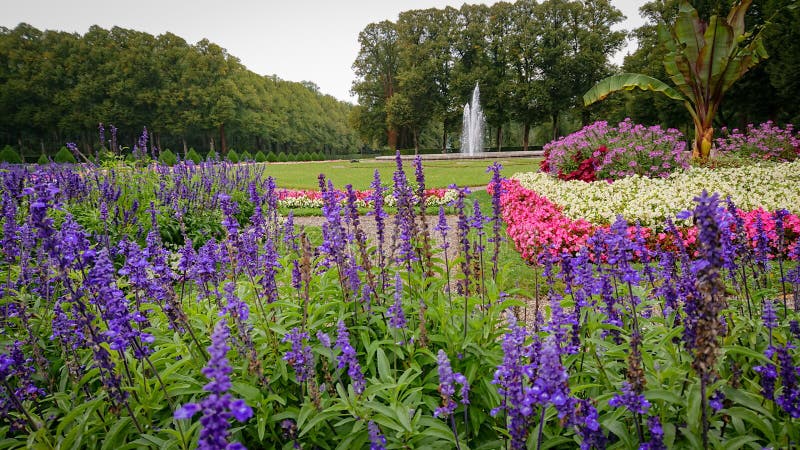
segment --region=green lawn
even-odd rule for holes
[[[394,171],[396,166],[394,161],[378,161],[370,159],[357,162],[337,161],[269,164],[265,174],[274,177],[279,188],[298,189],[318,189],[317,177],[322,172],[338,187],[343,187],[347,184],[351,184],[358,190],[368,189],[377,168],[384,184],[391,184]],[[426,179],[426,186],[430,188],[444,188],[454,183],[460,186],[480,186],[488,184],[490,176],[485,169],[496,160],[503,165],[502,175],[508,177],[518,172],[535,171],[541,158],[510,158],[512,159],[484,160],[429,161],[423,163]],[[411,162],[407,161],[404,165],[409,180],[414,181],[414,170]]]

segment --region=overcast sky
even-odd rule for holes
[[[264,76],[274,74],[285,80],[298,81],[308,80],[317,84],[322,92],[355,103],[349,92],[354,76],[351,66],[358,52],[358,34],[367,24],[384,20],[395,21],[401,11],[434,7],[441,8],[448,5],[458,8],[464,0],[404,0],[400,1],[378,0],[216,0],[140,0],[136,1],[96,0],[0,0],[0,26],[12,28],[22,21],[42,30],[48,29],[84,33],[95,24],[107,29],[116,26],[143,31],[156,35],[169,31],[192,43],[206,38],[226,49],[249,69]],[[632,30],[643,22],[637,10],[647,0],[610,0],[628,19],[617,28]],[[620,64],[627,50],[623,50],[614,60]]]

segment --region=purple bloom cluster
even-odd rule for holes
[[[716,149],[722,154],[733,154],[758,159],[780,161],[789,161],[797,158],[800,147],[800,136],[794,132],[793,125],[788,123],[783,130],[770,121],[758,125],[748,124],[745,133],[737,129],[728,130],[725,126],[721,130],[721,137],[715,140]]]
[[[681,133],[675,129],[662,130],[660,126],[645,127],[639,124],[635,124],[628,118],[614,127],[603,120],[589,125],[574,133],[545,145],[544,148],[550,173],[557,175],[561,173],[566,174],[576,170],[581,162],[590,158],[595,158],[597,178],[611,180],[633,175],[666,177],[673,171],[680,168],[688,168],[688,160],[684,153],[686,143]],[[602,147],[606,148],[605,154],[598,150]]]
[[[241,422],[247,421],[253,414],[252,410],[243,399],[236,399],[228,392],[232,386],[229,375],[232,371],[227,359],[229,331],[225,321],[221,320],[217,324],[211,337],[211,344],[208,348],[210,358],[202,372],[210,381],[202,388],[210,394],[199,403],[188,403],[176,410],[174,415],[175,419],[189,419],[199,412],[203,412],[201,423],[202,427],[197,449],[210,450],[227,449],[225,450],[244,449],[242,444],[229,442],[229,419],[233,418]]]
[[[348,366],[348,374],[353,384],[354,392],[358,395],[364,392],[366,386],[366,382],[362,371],[358,361],[356,351],[351,345],[349,339],[349,333],[343,321],[339,321],[338,328],[338,335],[336,343],[336,348],[340,349],[342,353],[338,357],[338,368],[341,369]]]
[[[282,342],[291,342],[291,349],[284,354],[283,359],[288,362],[295,370],[297,381],[302,383],[314,375],[314,359],[311,347],[302,342],[309,339],[308,333],[302,332],[297,328],[294,328],[282,338]]]
[[[658,416],[649,416],[647,422],[651,437],[649,441],[640,445],[639,450],[666,450],[667,448],[663,441],[664,437],[664,431]]]
[[[406,327],[406,319],[402,303],[402,288],[403,284],[399,273],[396,273],[395,278],[395,282],[394,303],[388,308],[387,313],[389,317],[389,325],[394,328],[401,329]]]
[[[617,394],[609,400],[609,405],[615,408],[624,407],[633,412],[640,414],[646,414],[651,404],[645,399],[644,395],[639,394],[632,389],[630,384],[627,381],[622,384],[622,394]]]
[[[368,423],[368,428],[370,443],[370,450],[384,450],[387,448],[385,446],[387,442],[385,436],[381,432],[380,428],[375,422],[370,420]]]
[[[442,406],[437,408],[434,412],[434,417],[447,417],[455,411],[457,404],[453,399],[455,392],[455,382],[461,385],[460,393],[462,400],[462,404],[466,405],[469,404],[468,391],[469,393],[469,384],[465,376],[460,373],[454,373],[451,368],[450,361],[444,350],[440,349],[437,355],[439,382],[439,391],[442,397]]]

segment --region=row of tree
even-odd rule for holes
[[[397,22],[385,21],[368,25],[359,35],[360,51],[354,66],[357,77],[352,90],[359,96],[359,104],[353,114],[353,124],[365,140],[391,146],[420,147],[419,136],[424,129],[434,126],[440,133],[440,145],[443,150],[448,146],[448,136],[460,129],[463,107],[476,83],[480,86],[482,106],[495,143],[502,146],[504,126],[513,120],[523,125],[522,146],[528,147],[530,126],[546,120],[551,121],[557,133],[561,113],[577,106],[581,96],[596,82],[613,72],[607,58],[623,46],[626,33],[612,30],[611,26],[623,20],[623,15],[606,0],[547,0],[541,3],[531,0],[520,0],[514,3],[499,2],[492,5],[464,5],[460,8],[414,10],[401,13]]]
[[[353,105],[320,93],[313,83],[284,81],[275,76],[261,76],[248,70],[224,49],[206,39],[192,45],[172,33],[155,36],[142,32],[115,27],[108,30],[93,25],[84,35],[54,31],[41,31],[27,24],[20,24],[14,30],[0,27],[0,145],[11,144],[28,154],[55,150],[69,141],[79,143],[80,148],[92,154],[99,144],[98,122],[106,125],[106,139],[111,140],[110,124],[118,129],[117,142],[132,147],[146,125],[152,143],[159,148],[186,149],[190,146],[224,153],[230,147],[246,150],[300,151],[335,150],[354,151],[361,143],[347,122]]]
[[[357,77],[351,90],[360,98],[350,120],[364,141],[401,148],[437,146],[444,150],[458,140],[452,138],[460,130],[463,107],[477,82],[481,88],[481,101],[494,145],[502,146],[506,129],[521,130],[517,144],[528,147],[531,127],[547,125],[552,132],[546,139],[571,131],[570,127],[597,119],[618,120],[631,116],[637,122],[683,128],[688,136],[693,121],[681,104],[643,92],[629,92],[586,108],[580,98],[598,81],[616,72],[636,72],[664,79],[663,55],[667,52],[656,31],[659,23],[669,28],[677,15],[679,0],[655,0],[640,8],[648,23],[630,33],[638,39],[639,49],[627,57],[622,68],[613,67],[608,60],[623,44],[627,33],[610,28],[624,18],[607,0],[519,0],[513,3],[499,2],[490,6],[465,4],[460,8],[414,10],[401,13],[398,20],[369,24],[359,35],[360,51],[353,66]],[[754,0],[745,20],[748,30],[768,24],[762,35],[770,58],[746,75],[728,94],[716,121],[734,126],[770,119],[780,122],[798,120],[798,73],[800,41],[800,9],[786,8],[797,0]],[[692,0],[704,20],[715,14],[726,15],[732,0]],[[420,141],[420,136],[438,135],[436,142]]]

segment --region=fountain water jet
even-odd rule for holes
[[[463,123],[461,141],[461,154],[472,155],[483,152],[484,118],[479,101],[480,96],[478,82],[474,88],[471,103],[464,104]]]

